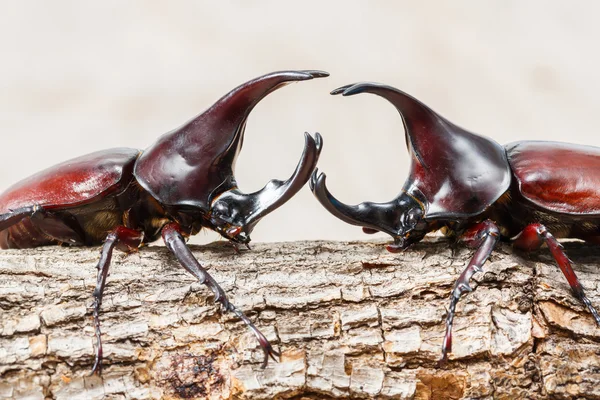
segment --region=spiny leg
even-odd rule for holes
[[[571,262],[565,253],[563,247],[547,229],[544,225],[537,223],[526,226],[520,234],[514,239],[513,246],[524,251],[533,251],[539,249],[545,241],[551,253],[567,280],[575,297],[584,303],[593,316],[597,324],[600,326],[600,316],[585,294],[584,290],[575,273],[571,266]]]
[[[230,303],[224,291],[209,273],[201,266],[187,246],[181,232],[179,225],[175,223],[170,223],[165,226],[162,231],[163,240],[168,248],[176,257],[182,266],[202,283],[209,287],[215,295],[215,302],[219,302],[223,306],[226,311],[231,311],[241,319],[249,328],[258,340],[261,347],[264,353],[264,360],[261,367],[265,368],[268,362],[269,356],[276,362],[280,354],[275,350],[267,339],[242,311],[238,310],[234,305]]]
[[[92,369],[92,373],[101,374],[103,349],[102,346],[99,312],[102,302],[102,298],[110,265],[113,250],[116,245],[119,250],[130,252],[138,248],[143,239],[143,233],[123,226],[119,226],[109,233],[106,238],[101,251],[101,256],[97,265],[98,273],[96,286],[93,293],[94,299],[93,312],[96,340],[96,352],[94,365]]]
[[[470,280],[475,273],[482,271],[482,267],[495,247],[499,239],[500,235],[499,230],[495,223],[490,220],[486,220],[471,227],[461,235],[460,240],[469,246],[478,248],[468,265],[456,281],[451,295],[450,304],[447,314],[446,321],[446,329],[442,347],[442,362],[447,360],[447,354],[452,351],[452,327],[457,303],[463,294],[473,290],[469,284]]]

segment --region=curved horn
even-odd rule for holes
[[[275,179],[268,182],[263,189],[253,193],[247,194],[241,192],[236,188],[225,192],[214,201],[234,204],[237,209],[237,213],[245,218],[244,222],[238,221],[244,226],[247,231],[251,231],[253,227],[260,219],[286,202],[298,192],[309,179],[312,172],[315,168],[317,162],[322,148],[322,136],[317,132],[314,139],[310,134],[305,133],[305,146],[299,162],[292,176],[287,181],[281,181]]]
[[[420,193],[427,201],[426,216],[440,218],[448,216],[455,218],[479,214],[500,197],[510,187],[511,177],[510,168],[504,147],[490,139],[470,132],[452,123],[415,98],[391,86],[375,83],[356,83],[333,90],[330,94],[348,96],[363,93],[371,93],[382,97],[392,103],[400,114],[404,123],[406,140],[412,160],[409,176],[404,185],[404,189]]]
[[[384,98],[394,105],[397,110],[400,114],[405,128],[407,146],[410,146],[416,158],[424,168],[428,168],[427,164],[422,155],[423,142],[433,142],[442,145],[447,140],[449,131],[460,129],[436,113],[423,103],[411,96],[397,89],[390,86],[377,83],[366,82],[362,82],[343,86],[332,91],[330,94],[335,95],[350,96],[362,93],[369,93],[377,95]]]
[[[245,83],[237,87],[217,101],[217,102],[203,114],[210,115],[214,114],[214,118],[221,123],[234,123],[237,129],[226,132],[230,137],[225,136],[221,139],[224,143],[227,142],[227,149],[222,150],[223,153],[233,150],[237,153],[241,147],[241,141],[244,131],[246,121],[249,114],[256,105],[265,97],[270,93],[294,81],[301,81],[330,76],[327,72],[315,70],[303,70],[299,71],[281,71],[265,75]],[[223,155],[222,159],[228,159],[229,157]],[[235,162],[234,158],[231,162]]]
[[[364,216],[358,205],[349,206],[343,203],[338,200],[330,193],[325,184],[326,176],[324,173],[319,173],[318,169],[315,169],[309,182],[309,187],[322,205],[332,214],[345,222],[353,225],[362,226],[367,222],[362,217]]]
[[[283,71],[271,73],[257,78],[243,84],[232,90],[205,111],[180,127],[160,137],[158,141],[143,153],[137,160],[134,173],[141,185],[163,204],[172,205],[189,205],[207,209],[216,188],[226,190],[236,186],[233,174],[234,164],[243,142],[243,135],[248,115],[260,100],[273,91],[293,81],[301,81],[328,76],[327,72],[306,70],[304,71]]]
[[[279,180],[275,179],[268,182],[263,189],[247,195],[249,201],[255,204],[255,213],[251,214],[247,221],[248,224],[253,224],[270,212],[281,206],[296,194],[306,183],[309,179],[312,172],[315,168],[322,148],[322,138],[320,134],[316,132],[314,140],[311,134],[305,133],[305,146],[299,162],[294,172],[290,178],[283,182]]]
[[[357,205],[348,205],[341,202],[332,195],[327,188],[325,183],[326,179],[326,175],[315,170],[309,182],[309,186],[321,204],[332,214],[343,221],[350,224],[372,229],[378,231],[383,231],[389,234],[394,235],[398,233],[398,229],[397,225],[398,221],[397,214],[404,212],[398,205],[398,200],[395,199],[387,203],[364,202]]]

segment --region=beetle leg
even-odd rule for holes
[[[168,248],[176,257],[183,267],[201,282],[210,288],[215,295],[215,301],[221,304],[226,311],[231,311],[241,319],[250,329],[257,339],[264,353],[264,360],[260,368],[265,368],[268,362],[270,356],[275,362],[280,355],[274,348],[266,338],[244,313],[231,304],[222,288],[206,270],[199,263],[187,246],[184,239],[181,234],[179,225],[175,223],[165,225],[162,231],[163,240]]]
[[[498,241],[500,236],[500,232],[496,224],[490,220],[486,220],[467,229],[459,239],[471,247],[477,247],[476,251],[468,265],[456,281],[451,295],[450,304],[446,318],[446,329],[442,347],[442,357],[441,362],[447,360],[447,353],[452,351],[452,331],[453,319],[455,314],[456,306],[462,294],[473,290],[469,284],[470,280],[475,273],[482,271],[482,267],[493,250]]]
[[[130,251],[138,248],[143,239],[143,233],[123,226],[119,226],[109,233],[102,247],[100,259],[97,265],[98,273],[96,286],[93,293],[94,298],[93,313],[96,339],[97,340],[95,362],[91,373],[101,374],[102,364],[102,355],[103,351],[102,346],[99,312],[102,302],[103,291],[105,287],[113,251],[115,245],[119,250]]]
[[[584,303],[593,316],[597,324],[600,326],[600,316],[585,294],[584,290],[575,273],[571,266],[571,262],[565,253],[563,247],[547,229],[544,225],[537,223],[526,226],[520,234],[514,239],[513,246],[519,249],[527,251],[533,251],[539,249],[545,241],[551,253],[567,280],[575,297]]]
[[[24,218],[32,216],[37,213],[43,211],[42,207],[37,205],[22,207],[17,209],[11,210],[7,213],[0,215],[0,231],[7,229],[13,225],[16,224]]]
[[[241,253],[239,248],[238,244],[232,241],[230,241],[230,245],[231,244],[233,248],[235,253],[239,255]]]

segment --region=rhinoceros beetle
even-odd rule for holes
[[[0,195],[0,248],[28,248],[47,245],[102,245],[94,297],[93,312],[97,344],[93,372],[100,373],[102,364],[102,346],[99,314],[113,249],[130,252],[147,243],[157,240],[161,235],[166,245],[185,269],[214,292],[215,298],[226,310],[234,313],[247,325],[257,338],[264,353],[263,368],[271,357],[279,356],[265,337],[244,314],[231,303],[220,286],[199,263],[186,245],[186,239],[203,228],[213,229],[235,245],[249,245],[251,232],[259,220],[291,198],[308,180],[316,165],[322,145],[322,136],[305,134],[305,148],[294,174],[286,181],[272,180],[261,190],[247,195],[238,189],[234,175],[234,165],[241,148],[248,115],[260,100],[273,91],[291,82],[326,77],[328,73],[320,71],[283,71],[264,75],[241,85],[224,96],[209,108],[180,127],[163,135],[144,152],[126,147],[100,151],[67,161],[40,172],[15,184]]]
[[[514,248],[531,252],[546,244],[569,284],[575,297],[585,305],[600,326],[600,316],[589,300],[557,238],[576,238],[600,245],[600,148],[564,143],[541,141],[519,141],[502,146],[491,139],[468,132],[444,118],[415,98],[393,87],[374,83],[358,83],[334,89],[330,94],[348,96],[363,93],[371,93],[382,97],[392,103],[400,114],[404,123],[406,144],[412,161],[409,176],[397,197],[386,203],[365,202],[354,206],[343,204],[331,195],[326,186],[326,176],[315,170],[309,183],[312,191],[323,206],[335,216],[349,224],[362,226],[365,233],[383,232],[392,236],[394,242],[386,247],[390,252],[399,252],[422,240],[427,233],[439,230],[476,249],[472,259],[456,281],[452,291],[446,318],[446,330],[442,346],[442,361],[446,361],[452,345],[452,325],[456,307],[461,295],[472,290],[470,283],[473,274],[480,271],[499,240],[512,241]]]

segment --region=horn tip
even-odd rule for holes
[[[315,141],[317,149],[318,154],[320,154],[321,151],[323,146],[323,139],[319,132],[316,132],[315,135]]]
[[[346,85],[332,91],[331,94],[333,95],[342,94],[342,96],[350,96],[361,93],[369,91],[370,92],[379,88],[384,88],[387,86],[378,83],[368,82],[362,82]]]
[[[309,181],[309,187],[313,193],[316,189],[319,180],[321,180],[321,176],[324,180],[326,174],[322,173],[319,174],[319,172],[318,168],[315,168],[313,172]]]
[[[343,94],[345,91],[347,89],[354,85],[355,84],[348,84],[350,85],[345,85],[341,87],[335,89],[330,92],[331,95],[336,95]]]
[[[368,87],[373,86],[373,84],[365,83],[357,83],[353,85],[352,85],[345,90],[342,94],[344,96],[350,96],[364,92],[365,92]]]
[[[306,74],[307,74],[311,76],[311,78],[322,78],[330,76],[330,75],[328,72],[319,70],[302,70],[304,71],[299,71]]]
[[[310,147],[316,147],[316,142],[312,135],[307,132],[304,132],[304,136],[306,145]]]
[[[314,139],[313,137],[310,133],[306,132],[304,132],[305,142],[306,140],[307,145],[311,146],[311,148],[313,143],[318,157],[319,153],[320,154],[323,144],[323,139],[319,132],[315,132]]]

